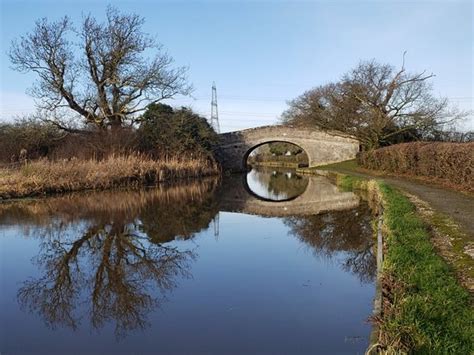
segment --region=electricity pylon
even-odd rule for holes
[[[211,114],[210,123],[211,125],[217,133],[220,133],[220,128],[218,114],[217,94],[216,85],[213,81],[212,90],[211,110]]]

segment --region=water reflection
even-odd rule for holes
[[[362,202],[357,208],[341,211],[333,211],[311,216],[296,216],[285,219],[285,224],[289,226],[292,234],[307,245],[308,245],[316,256],[330,259],[337,253],[343,253],[342,262],[342,266],[345,270],[354,274],[363,282],[367,283],[374,281],[376,273],[376,262],[373,249],[373,243],[371,223],[371,214],[367,204]]]
[[[76,329],[81,318],[89,314],[93,328],[100,328],[107,322],[114,321],[116,336],[124,335],[127,331],[147,327],[147,314],[155,309],[160,303],[166,292],[177,286],[173,279],[177,276],[189,276],[190,261],[194,256],[192,251],[151,243],[148,238],[137,233],[137,225],[112,222],[110,224],[92,225],[86,228],[81,237],[58,231],[42,240],[40,253],[35,262],[44,275],[36,279],[27,280],[18,292],[18,298],[21,305],[41,315],[49,327],[64,326]],[[153,296],[151,289],[159,290],[160,296]]]
[[[129,224],[139,220],[137,227],[149,237],[154,243],[170,241],[177,238],[186,239],[206,227],[218,211],[218,204],[214,196],[215,191],[219,181],[215,179],[208,179],[199,182],[135,191],[109,191],[71,194],[43,199],[0,204],[0,225],[13,225],[21,227],[26,235],[36,235],[49,229],[65,229],[84,223],[95,225],[106,225],[116,223]]]
[[[84,322],[89,329],[113,327],[115,335],[122,339],[135,330],[151,327],[169,335],[184,332],[197,343],[204,335],[193,337],[185,326],[194,319],[190,312],[199,319],[199,312],[212,314],[216,321],[199,323],[202,329],[217,325],[224,347],[215,353],[222,353],[233,334],[232,325],[238,314],[243,317],[242,327],[258,332],[267,328],[273,343],[284,322],[269,320],[281,313],[284,317],[299,317],[295,322],[301,326],[300,333],[291,333],[295,343],[302,332],[320,328],[323,333],[331,324],[317,323],[323,313],[337,311],[323,303],[314,308],[315,295],[329,294],[324,302],[333,302],[340,290],[322,289],[314,290],[314,295],[304,294],[293,285],[300,283],[299,277],[329,279],[339,272],[354,275],[355,282],[369,283],[374,279],[375,265],[372,249],[369,209],[353,192],[341,192],[325,178],[296,178],[283,172],[276,174],[255,170],[249,181],[256,178],[271,196],[287,197],[303,189],[305,198],[286,202],[257,201],[244,187],[245,176],[234,176],[222,182],[214,179],[180,185],[136,191],[114,191],[68,195],[44,199],[0,204],[0,230],[14,228],[16,237],[37,244],[31,249],[35,271],[28,271],[30,277],[21,277],[15,280],[14,291],[21,306],[39,316],[51,328],[81,329]],[[335,321],[333,337],[327,340],[328,349],[332,349],[338,332],[365,331],[354,317],[340,324]],[[210,225],[215,223],[220,211],[237,211],[241,213],[229,213],[222,223],[224,231],[217,241],[211,237]],[[354,311],[368,316],[372,294],[364,289],[357,294],[360,300]],[[219,304],[229,299],[242,303],[238,313],[219,312]],[[200,274],[199,283],[205,285],[202,296],[198,285],[182,286],[196,273]],[[324,271],[318,264],[322,259],[335,261],[337,270]],[[252,325],[247,321],[260,310],[273,315],[269,318],[252,318]],[[359,292],[356,288],[341,283],[342,293]],[[154,312],[160,307],[169,309],[170,317]],[[312,251],[309,256],[299,254],[302,244]],[[264,308],[254,300],[267,293]],[[207,346],[220,343],[212,337],[203,340]],[[247,215],[257,213],[261,215],[286,217],[272,219]],[[7,270],[16,270],[16,263],[10,262]],[[177,350],[162,344],[164,352]],[[300,306],[289,302],[297,298],[302,302]],[[348,302],[340,299],[337,308]],[[240,290],[225,294],[235,286]],[[310,341],[303,349],[308,349],[313,345]],[[176,296],[182,287],[184,295]],[[190,353],[191,346],[181,353]],[[311,324],[300,323],[303,318]],[[178,346],[179,341],[167,345]],[[287,308],[282,310],[280,300]]]
[[[308,184],[308,177],[297,174],[295,169],[275,168],[253,167],[251,171],[247,173],[246,180],[247,185],[250,191],[257,196],[265,200],[276,201],[283,201],[290,200],[304,193]]]
[[[23,225],[26,236],[40,238],[40,250],[34,261],[42,274],[39,278],[26,280],[18,292],[18,299],[22,307],[40,315],[50,327],[64,326],[76,329],[81,319],[90,314],[90,323],[96,330],[108,322],[114,321],[116,335],[121,336],[133,329],[144,329],[148,324],[146,316],[163,302],[169,292],[177,286],[174,278],[190,276],[190,262],[197,256],[193,250],[180,248],[166,243],[177,238],[187,239],[208,226],[217,211],[212,194],[216,185],[216,180],[209,180],[200,184],[139,191],[105,192],[101,194],[79,194],[56,198],[1,206],[0,215],[3,223]]]

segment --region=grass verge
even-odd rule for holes
[[[454,271],[437,253],[433,245],[429,231],[422,219],[417,213],[414,204],[399,191],[384,183],[352,176],[337,174],[338,184],[344,188],[368,189],[376,183],[378,187],[378,195],[384,207],[384,260],[382,274],[383,303],[381,316],[375,320],[379,329],[379,352],[388,354],[409,353],[424,354],[472,354],[474,350],[474,315],[471,294],[459,284]]]
[[[19,168],[11,169],[0,169],[0,199],[14,198],[62,192],[95,189],[100,190],[122,186],[132,186],[151,185],[159,182],[190,178],[194,178],[219,174],[219,169],[217,165],[204,159],[171,159],[158,161],[139,155],[131,155],[123,156],[111,156],[103,160],[68,160],[56,161],[40,160],[27,163]]]

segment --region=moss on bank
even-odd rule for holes
[[[399,191],[384,183],[347,175],[334,174],[339,185],[346,189],[374,189],[374,183],[379,193],[369,195],[379,198],[384,208],[384,260],[382,272],[383,303],[381,316],[375,320],[379,329],[378,343],[380,352],[389,354],[400,353],[433,354],[472,354],[474,350],[474,312],[472,306],[472,299],[468,291],[459,284],[454,271],[436,252],[428,228],[410,200]]]

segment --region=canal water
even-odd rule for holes
[[[373,250],[370,212],[366,203],[352,192],[340,190],[324,177],[301,176],[290,170],[251,170],[248,174],[131,191],[124,190],[72,194],[0,204],[0,353],[69,354],[364,354],[372,326],[366,321],[372,312],[376,266]]]

